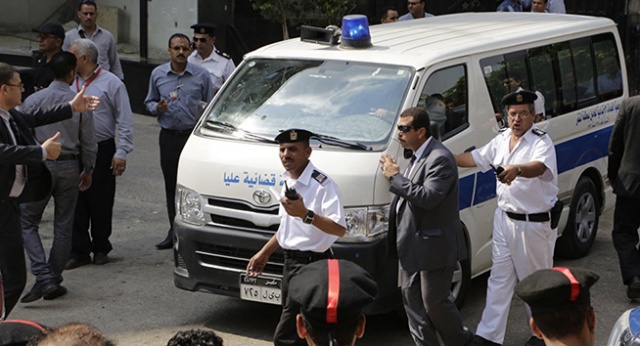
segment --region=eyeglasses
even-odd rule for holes
[[[17,87],[21,89],[24,89],[24,85],[22,82],[18,84],[4,83],[4,84],[8,86]]]
[[[204,43],[208,40],[207,39],[206,37],[193,37],[193,39],[194,43],[200,41],[198,42]]]
[[[416,129],[416,127],[412,125],[398,125],[397,128],[397,130],[403,133],[407,133],[408,132],[412,129]]]
[[[37,37],[40,40],[44,40],[48,38],[58,38],[58,37],[52,34],[38,34]]]
[[[190,48],[189,47],[181,46],[173,46],[175,47],[171,47],[171,49],[177,52],[182,51],[190,51]]]

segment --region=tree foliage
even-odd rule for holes
[[[288,26],[311,25],[323,27],[329,25],[340,25],[341,18],[349,12],[355,5],[355,0],[250,0],[253,8],[261,13],[264,18],[281,24],[283,33],[283,39],[289,39]]]

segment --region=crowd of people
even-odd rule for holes
[[[408,166],[402,171],[393,156],[381,155],[380,166],[391,195],[387,256],[398,260],[401,295],[412,340],[418,345],[500,345],[504,341],[511,299],[514,293],[528,304],[531,332],[527,345],[551,345],[568,340],[577,345],[594,345],[595,316],[588,290],[599,278],[594,272],[573,268],[552,268],[557,229],[552,225],[558,192],[555,148],[549,136],[534,124],[545,116],[542,94],[523,89],[517,77],[505,82],[506,94],[502,100],[506,126],[491,142],[470,152],[454,155],[432,133],[430,114],[419,106],[402,111],[396,125],[399,144],[414,153]],[[109,262],[111,228],[117,178],[126,172],[128,155],[133,149],[133,116],[112,34],[97,25],[98,7],[94,1],[84,0],[78,5],[79,26],[65,33],[58,23],[48,23],[37,29],[41,53],[35,57],[35,87],[22,103],[23,84],[16,68],[0,62],[0,160],[0,281],[3,285],[4,308],[0,317],[6,318],[18,302],[29,304],[42,298],[50,300],[66,295],[62,272],[90,264],[103,265]],[[327,173],[312,164],[310,140],[315,134],[304,129],[286,129],[276,137],[286,183],[280,198],[280,228],[250,260],[245,271],[248,276],[260,276],[272,254],[280,247],[284,252],[282,313],[274,335],[274,345],[353,345],[364,335],[366,320],[362,310],[375,299],[378,287],[367,272],[350,261],[332,259],[331,245],[346,232],[346,221],[339,188]],[[166,237],[155,246],[160,250],[174,247],[175,191],[179,156],[199,117],[199,105],[210,101],[236,67],[230,57],[215,47],[215,24],[201,23],[193,25],[194,37],[177,32],[167,39],[169,61],[152,70],[145,105],[160,125],[159,143],[169,225]],[[487,302],[475,334],[463,325],[460,312],[448,295],[456,263],[468,257],[460,220],[458,200],[458,167],[478,167],[483,171],[496,170],[498,205],[494,214],[492,268],[487,287]],[[632,211],[638,200],[635,143],[632,139],[637,98],[624,102],[612,136],[609,176],[618,196],[613,236],[629,298],[640,298],[640,275],[638,263],[638,218]],[[35,333],[23,342],[32,345],[70,345],[76,337],[84,345],[114,345],[91,325],[76,323],[52,329],[30,325]],[[565,13],[563,0],[504,0],[496,10]],[[212,331],[192,330],[177,333],[167,345],[222,345],[222,339]],[[383,23],[429,17],[423,0],[408,0],[408,13],[400,16],[395,8],[386,8],[379,21]],[[52,197],[55,203],[54,239],[48,257],[38,231],[43,212]],[[26,282],[25,250],[36,282],[26,294],[22,295]],[[614,72],[599,84],[618,83]],[[0,323],[0,330],[14,326],[7,321]]]

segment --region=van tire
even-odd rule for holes
[[[575,259],[583,257],[588,253],[592,246],[596,237],[599,219],[600,202],[595,184],[588,177],[581,177],[578,181],[572,197],[568,221],[563,233],[558,239],[556,243],[555,251],[558,256],[568,259]]]
[[[455,303],[458,308],[461,308],[468,294],[469,289],[471,282],[471,265],[470,259],[466,258],[468,259],[461,261],[457,261],[454,269],[454,273],[451,286],[450,295],[450,299]]]

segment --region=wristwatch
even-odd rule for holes
[[[315,215],[313,211],[312,210],[308,210],[308,212],[303,221],[306,224],[312,224]]]
[[[522,172],[521,167],[519,166],[517,166],[517,176],[521,176]]]

